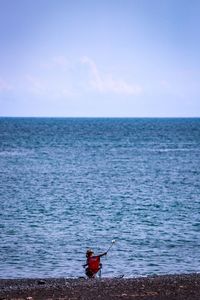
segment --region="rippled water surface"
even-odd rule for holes
[[[94,251],[100,253],[108,248],[112,239],[117,241],[106,258],[102,258],[103,268],[102,275],[111,277],[123,274],[127,277],[152,274],[200,272],[200,266],[200,119],[88,119],[0,118],[0,274],[0,278],[27,277],[74,277],[85,275],[82,266],[85,260],[85,252],[88,247],[92,247]]]

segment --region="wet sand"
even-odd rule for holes
[[[126,299],[159,300],[171,300],[175,299],[186,300],[200,300],[200,274],[189,274],[185,275],[166,275],[127,279],[123,278],[119,279],[115,278],[91,279],[86,279],[82,278],[78,279],[71,279],[65,278],[53,279],[0,279],[0,299],[15,299],[40,300],[61,299],[59,300],[69,299],[73,300],[80,299],[100,299],[104,300],[111,299]]]

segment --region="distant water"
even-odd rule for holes
[[[200,272],[200,119],[135,119],[17,118],[0,118],[0,278],[33,277],[75,277],[85,275],[82,266],[85,260],[85,252],[88,247],[92,247],[94,251],[100,253],[108,248],[112,239],[118,240],[107,257],[102,259],[103,266],[102,275],[109,277],[123,274],[127,277],[154,274]]]

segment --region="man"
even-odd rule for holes
[[[100,258],[103,256],[107,255],[107,252],[104,253],[99,255],[94,256],[94,251],[93,253],[92,249],[88,249],[86,253],[86,256],[87,260],[85,265],[82,266],[87,267],[85,271],[85,274],[90,278],[95,278],[96,273],[97,273],[101,270],[102,266],[102,264],[100,262]]]

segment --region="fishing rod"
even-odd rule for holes
[[[111,244],[106,252],[106,255],[108,253],[114,244],[115,244],[116,240],[113,239],[111,243]]]

